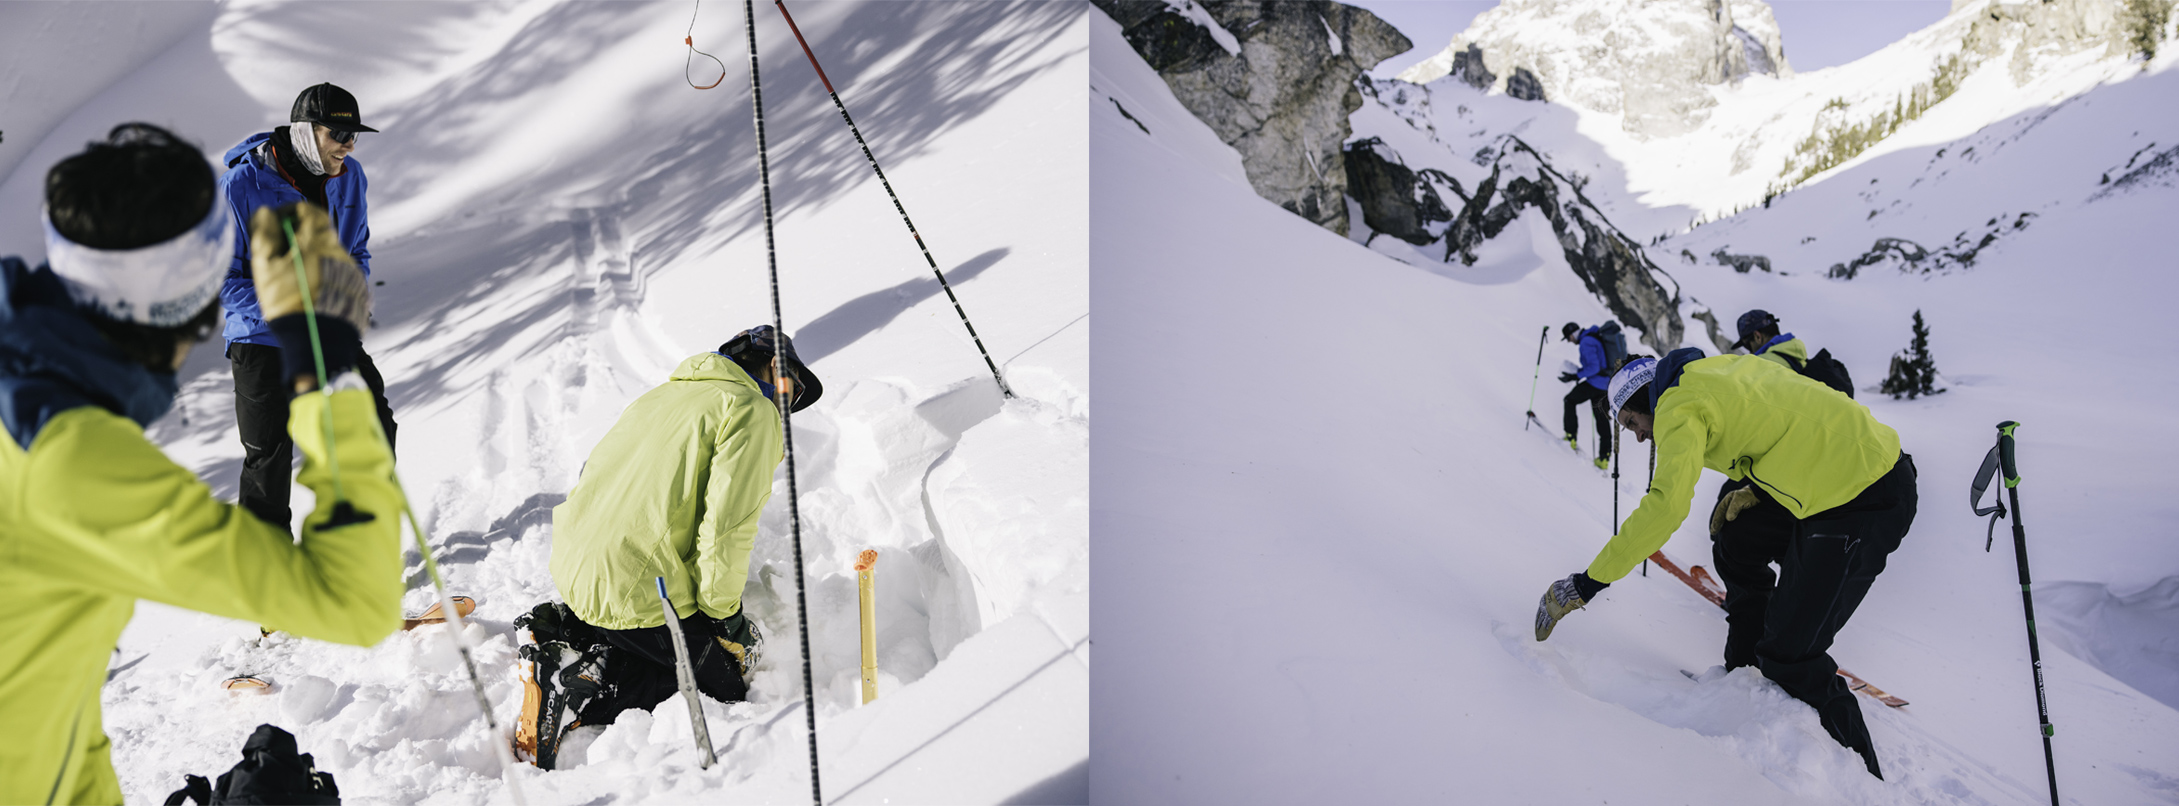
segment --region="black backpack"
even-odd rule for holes
[[[1828,349],[1822,349],[1805,362],[1799,362],[1789,355],[1779,354],[1795,371],[1804,376],[1817,381],[1852,398],[1855,393],[1853,384],[1848,369],[1829,354]]]
[[[1620,325],[1616,321],[1608,320],[1599,326],[1595,334],[1605,354],[1605,368],[1603,373],[1607,376],[1618,372],[1628,360],[1628,352],[1626,340]]]
[[[186,786],[170,795],[164,806],[179,806],[192,799],[202,806],[277,804],[298,804],[304,806],[337,806],[340,802],[337,787],[331,774],[316,771],[311,754],[298,754],[295,738],[285,730],[262,723],[244,744],[243,751],[244,760],[219,777],[215,787],[202,776],[185,775]]]

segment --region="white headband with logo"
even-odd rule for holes
[[[159,327],[177,327],[203,311],[215,298],[234,255],[233,240],[234,226],[225,206],[215,198],[205,218],[195,227],[163,242],[126,250],[95,249],[70,240],[55,229],[49,210],[41,210],[48,265],[63,282],[74,302],[111,319]]]
[[[1611,379],[1607,392],[1612,417],[1616,417],[1625,404],[1633,395],[1646,393],[1656,371],[1657,362],[1654,358],[1642,357],[1629,362]]]

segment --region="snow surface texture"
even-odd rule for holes
[[[1088,795],[1088,326],[1084,8],[1060,3],[809,4],[792,10],[1018,397],[1006,402],[777,12],[757,6],[785,322],[828,394],[794,419],[825,793],[830,802],[1079,802]],[[480,601],[468,629],[503,726],[519,709],[511,619],[555,593],[548,576],[551,512],[627,401],[665,379],[673,364],[771,316],[739,6],[703,4],[693,36],[730,67],[718,90],[695,92],[682,79],[689,6],[620,4],[317,4],[244,2],[209,8],[163,52],[116,54],[141,68],[41,94],[9,94],[8,113],[55,122],[41,140],[11,124],[7,144],[29,152],[0,184],[0,251],[38,258],[36,211],[45,168],[124,119],[166,123],[213,153],[282,121],[301,86],[328,79],[355,91],[372,126],[356,153],[371,175],[378,326],[366,344],[391,384],[403,477],[454,591]],[[158,802],[188,774],[225,772],[258,722],[289,728],[353,803],[509,802],[447,627],[424,627],[365,649],[332,646],[146,603],[122,640],[103,705],[117,769],[132,802]],[[573,739],[563,770],[522,770],[529,803],[806,801],[811,792],[784,476],[761,522],[746,607],[768,636],[749,704],[705,703],[721,765],[698,772],[685,705],[674,700]],[[149,434],[229,497],[241,462],[228,375],[216,345],[198,348],[176,410]],[[853,558],[876,547],[880,698],[860,705]],[[239,672],[269,676],[271,694],[232,697],[217,682]],[[6,76],[46,76],[35,51],[0,57]],[[85,12],[123,28],[150,12],[117,3]],[[412,553],[408,609],[420,612],[433,596]],[[58,11],[8,3],[0,22],[12,37],[18,17]]]
[[[1726,319],[1762,306],[1873,386],[1922,309],[1948,393],[1906,402],[1864,391],[1859,398],[1901,433],[1920,470],[1922,506],[1914,528],[1832,651],[1852,671],[1914,704],[1895,710],[1861,699],[1888,780],[1879,783],[1822,731],[1812,711],[1748,670],[1696,683],[1680,674],[1717,665],[1725,627],[1720,610],[1665,574],[1630,575],[1537,644],[1529,620],[1546,584],[1586,565],[1613,531],[1613,482],[1565,450],[1556,433],[1561,385],[1545,382],[1532,402],[1551,430],[1521,430],[1541,328],[1603,319],[1541,221],[1488,242],[1473,269],[1397,261],[1321,230],[1253,196],[1224,152],[1127,47],[1111,21],[1093,12],[1090,99],[1096,307],[1110,313],[1097,347],[1119,373],[1147,354],[1184,368],[1149,395],[1114,397],[1101,408],[1092,512],[1097,579],[1131,593],[1099,598],[1098,620],[1135,662],[1100,668],[1092,697],[1129,706],[1102,711],[1092,730],[1098,798],[1122,802],[1286,802],[2030,804],[2047,801],[2026,640],[2009,546],[1982,553],[1984,526],[1960,500],[2001,419],[2020,419],[2021,498],[2046,627],[2042,651],[2066,803],[2173,803],[2179,796],[2179,710],[2151,696],[2168,676],[2170,644],[2175,509],[2158,485],[2179,430],[2161,325],[2175,282],[2160,266],[2176,190],[2150,182],[2091,203],[2100,176],[2152,141],[2179,143],[2173,58],[2123,69],[2085,63],[2017,88],[1979,74],[1904,143],[1847,164],[1773,204],[1666,241],[1688,314],[1700,299]],[[1616,223],[1688,221],[1733,152],[1693,135],[1669,151],[1620,150],[1632,141],[1576,110],[1430,85],[1431,116],[1370,104],[1355,115],[1357,138],[1378,134],[1419,170],[1431,125],[1444,140],[1517,133],[1586,185]],[[1872,226],[1858,196],[1879,189],[1948,240],[1961,224],[2034,209],[2042,214],[1983,251],[1971,269],[1925,273],[1865,268],[1855,281],[1824,279],[1824,267],[1867,249]],[[1710,564],[1704,517],[1691,517],[1664,550],[1683,564]],[[1646,445],[1627,444],[1616,512],[1623,519],[1645,487]],[[1926,65],[1895,50],[1794,81]],[[1769,254],[1774,273],[1676,259],[1731,245],[1730,254]],[[1741,92],[1835,93],[1849,84],[1811,88],[1750,76]],[[2100,652],[2145,660],[2153,673],[2138,679]],[[1748,114],[1729,96],[1713,111],[1712,125]],[[1574,354],[1555,337],[1543,351],[1547,369]],[[1694,503],[1704,513],[1721,477],[1709,473]]]

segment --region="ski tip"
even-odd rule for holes
[[[403,631],[412,630],[422,625],[444,623],[446,619],[442,605],[435,602],[423,613],[417,617],[404,619]],[[463,596],[451,597],[455,604],[458,615],[465,618],[472,614],[477,606],[473,599]]]
[[[877,552],[873,549],[866,549],[860,553],[854,568],[858,573],[869,571],[873,569],[877,559]]]

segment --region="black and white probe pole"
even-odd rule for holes
[[[785,382],[775,385],[775,405],[782,419],[783,453],[786,467],[787,495],[795,568],[797,614],[803,662],[803,671],[813,804],[822,805],[815,701],[805,585],[806,575],[800,538],[797,481],[792,437],[791,404],[785,393]],[[752,106],[760,173],[760,185],[770,283],[775,338],[784,339],[786,334],[781,308],[765,137],[763,119],[757,43],[754,32],[753,0],[744,0],[752,95]],[[780,350],[775,347],[772,367],[775,380],[788,378]]]
[[[790,28],[866,158],[940,284],[998,385],[1003,397],[1010,398],[1015,396],[988,352],[943,273],[906,212],[903,204],[885,176],[863,136],[849,114],[784,5],[783,0],[775,0],[775,5]]]
[[[655,581],[673,647],[676,663],[675,669],[678,687],[689,709],[695,741],[700,753],[700,769],[707,769],[717,762],[709,736],[707,721],[702,711],[700,698],[680,621],[668,594],[664,578],[656,576]]]
[[[1997,445],[2004,481],[2012,511],[2012,528],[2019,582],[2021,589],[2038,707],[2039,725],[2046,761],[2046,772],[2053,806],[2059,806],[2059,795],[2055,780],[2055,769],[2052,742],[2054,728],[2050,721],[2039,649],[2032,597],[2030,573],[2017,489],[2020,480],[2015,461],[2015,444],[2013,433],[2019,424],[2013,421],[2004,421],[1997,426],[1999,433]]]

